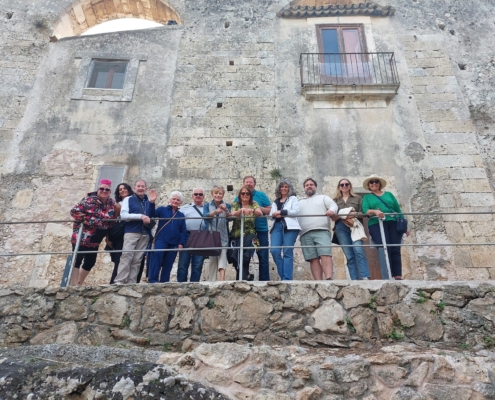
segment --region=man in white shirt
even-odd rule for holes
[[[179,253],[177,277],[178,282],[187,282],[189,265],[191,266],[190,282],[199,282],[201,277],[202,270],[205,257],[203,256],[191,255],[187,253],[188,252],[184,250]],[[189,232],[193,230],[199,230],[202,220],[200,219],[188,219],[191,218],[199,218],[203,216],[203,208],[204,192],[202,188],[193,188],[192,198],[193,202],[185,205],[180,208],[180,211],[186,216],[186,223],[187,235],[186,242],[189,237]]]
[[[317,246],[315,247],[303,247],[303,255],[306,261],[309,261],[312,274],[315,280],[322,280],[324,273],[326,280],[331,280],[333,272],[333,264],[331,246],[330,217],[334,215],[338,212],[338,206],[332,199],[324,195],[316,195],[317,183],[313,178],[308,178],[302,183],[307,197],[299,201],[299,205],[300,209],[298,217],[298,221],[301,227],[300,240],[302,246]],[[310,215],[317,215],[311,218]]]

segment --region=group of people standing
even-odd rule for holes
[[[191,203],[183,205],[184,197],[178,190],[170,193],[168,205],[155,208],[157,197],[155,189],[147,190],[146,181],[137,180],[133,189],[126,183],[119,184],[115,191],[115,202],[111,197],[111,181],[101,180],[97,191],[90,193],[70,210],[74,219],[72,245],[74,250],[81,223],[83,228],[71,281],[71,285],[81,285],[96,262],[96,253],[79,253],[86,251],[96,251],[105,237],[115,266],[111,280],[114,284],[139,283],[144,269],[144,255],[151,247],[154,251],[147,253],[146,277],[150,283],[168,282],[178,252],[177,282],[186,282],[190,271],[189,281],[198,282],[201,278],[205,257],[189,254],[185,249],[191,231],[208,230],[219,232],[222,249],[219,256],[209,256],[208,281],[224,280],[227,264],[232,263],[237,271],[237,279],[253,280],[254,276],[249,271],[249,262],[256,248],[259,261],[259,281],[270,281],[269,264],[270,252],[281,280],[293,280],[293,252],[295,241],[299,235],[304,259],[309,262],[314,280],[331,279],[333,270],[331,220],[335,221],[333,242],[342,245],[351,279],[370,279],[370,273],[363,245],[364,231],[359,217],[365,214],[369,217],[368,225],[370,234],[377,245],[383,245],[377,219],[382,219],[387,244],[400,244],[403,236],[396,231],[396,215],[384,215],[384,213],[402,213],[398,202],[391,192],[382,191],[387,183],[383,178],[373,175],[364,181],[363,186],[372,192],[362,198],[354,192],[351,182],[344,178],[339,181],[334,198],[317,194],[317,182],[311,178],[305,179],[303,186],[306,197],[299,201],[290,180],[280,180],[275,191],[275,199],[272,203],[266,194],[256,189],[256,178],[247,175],[232,205],[224,201],[225,190],[221,185],[211,188],[211,201],[204,202],[205,194],[202,188],[194,188]],[[402,279],[400,246],[386,247],[394,279]],[[241,215],[244,215],[243,274],[239,278],[239,247],[241,235]],[[111,235],[117,218],[123,219],[120,234]],[[154,218],[160,218],[153,237]],[[274,221],[269,232],[268,217]],[[269,233],[272,245],[269,250]]]

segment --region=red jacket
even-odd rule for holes
[[[77,236],[81,222],[83,223],[83,230],[80,244],[81,246],[98,248],[101,241],[99,242],[94,242],[91,240],[98,230],[108,230],[110,222],[105,220],[114,218],[114,208],[115,204],[113,199],[109,198],[106,204],[104,204],[97,198],[97,192],[92,192],[73,207],[70,212],[71,215],[75,221],[73,225],[73,232],[71,240],[71,244],[76,244]]]

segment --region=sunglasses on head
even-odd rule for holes
[[[378,180],[371,180],[370,179],[369,184],[378,184],[381,182]]]
[[[250,197],[251,193],[249,192],[242,192],[239,194],[244,196],[245,195],[249,195]]]
[[[205,195],[202,193],[193,193],[194,196],[198,196],[201,197]]]
[[[112,190],[110,188],[106,188],[100,187],[98,190],[100,191],[109,192]]]
[[[350,185],[350,183],[340,183],[340,187],[349,187]]]

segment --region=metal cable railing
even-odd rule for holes
[[[66,279],[62,282],[61,286],[65,288],[70,280],[75,261],[78,254],[111,253],[121,253],[123,250],[103,250],[79,251],[83,228],[82,224],[78,231],[76,243],[73,251],[58,251],[36,252],[14,253],[0,253],[0,257],[38,256],[41,255],[63,255],[72,256],[69,272]],[[362,244],[361,247],[382,247],[384,251],[387,269],[389,278],[392,279],[387,249],[389,247],[454,247],[485,246],[493,246],[495,243],[481,243],[477,242],[465,243],[411,243],[391,244],[387,243],[383,227],[383,221],[378,219],[381,237],[383,244]],[[494,215],[495,211],[487,211],[483,212],[433,212],[421,213],[417,212],[403,213],[382,213],[386,216],[406,215],[415,216],[469,215]],[[229,246],[230,249],[239,249],[239,277],[243,276],[243,265],[244,237],[244,227],[245,215],[237,217],[228,217],[229,222],[239,217],[241,221],[240,238],[240,244],[237,248]],[[78,221],[70,220],[50,220],[46,221],[1,221],[0,225],[36,224],[59,223],[73,223]],[[334,245],[324,246],[325,245],[316,246],[312,245],[308,246],[299,245],[289,246],[270,246],[257,246],[256,249],[280,249],[291,247],[294,249],[313,248],[317,247],[322,248],[332,247]],[[146,253],[177,251],[188,251],[185,247],[184,249],[145,249]],[[211,220],[211,217],[174,217],[175,220],[199,219],[204,220]],[[378,218],[375,216],[370,216],[363,214],[351,214],[359,218]],[[225,247],[208,247],[203,250],[220,250],[225,249]],[[158,221],[163,220],[167,221],[173,218],[152,218],[152,220]],[[322,215],[304,215],[304,218],[319,217]],[[272,218],[266,215],[261,217],[249,216],[249,218]],[[126,250],[126,252],[141,252],[144,250]],[[353,247],[354,245],[347,245],[339,244],[340,247]],[[119,221],[116,219],[110,219],[106,221]],[[339,214],[339,216],[346,216],[349,214]],[[292,217],[293,218],[303,217],[301,215]],[[291,218],[289,215],[284,218]],[[136,221],[130,219],[127,221]],[[346,272],[349,279],[347,269]]]

